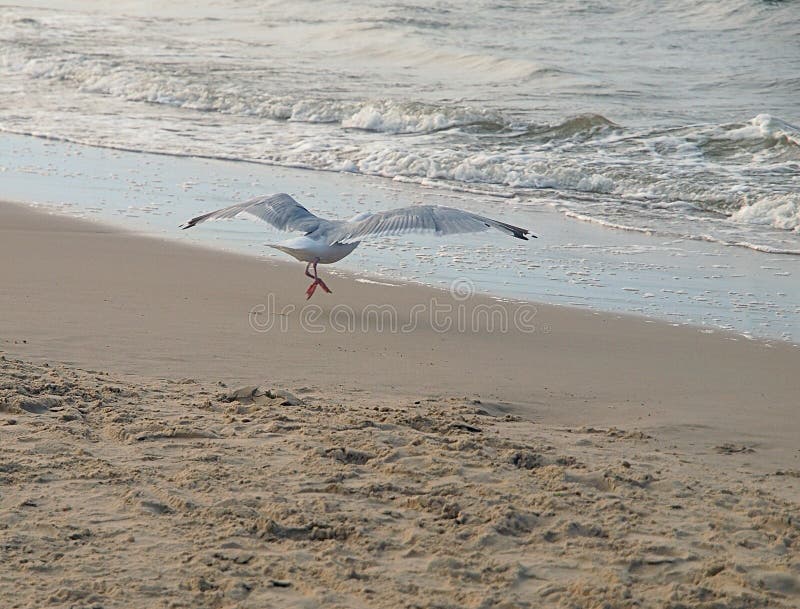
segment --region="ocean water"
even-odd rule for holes
[[[33,0],[17,4],[0,3],[0,130],[111,148],[236,160],[375,176],[494,198],[494,206],[549,206],[572,220],[673,238],[707,240],[759,250],[768,255],[800,255],[800,128],[800,40],[800,4],[746,0],[627,0],[546,2],[484,1],[450,2],[200,0],[194,3],[121,1],[109,5],[87,0]]]

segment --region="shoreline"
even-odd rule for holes
[[[173,151],[146,150],[118,145],[83,142],[79,140],[30,132],[7,130],[0,130],[0,134],[25,138],[34,138],[62,144],[93,148],[132,154],[163,157],[169,159],[180,159],[251,165],[261,168],[292,171],[315,172],[337,176],[346,175],[368,180],[385,180],[394,184],[403,184],[444,193],[451,193],[455,196],[472,195],[490,199],[505,200],[513,199],[518,196],[512,192],[500,192],[480,188],[480,182],[475,187],[468,182],[461,184],[450,182],[438,182],[423,178],[415,179],[405,176],[386,177],[379,174],[353,173],[340,169],[276,163],[264,160],[219,156],[208,154]],[[669,231],[656,233],[652,228],[640,227],[623,224],[616,224],[612,221],[588,216],[576,210],[558,210],[556,205],[551,202],[553,211],[576,221],[608,229],[647,235],[655,235],[659,238],[687,240],[727,247],[743,249],[767,255],[788,256],[800,256],[800,249],[784,250],[779,248],[738,241],[727,241],[705,235],[683,235],[677,232]],[[568,188],[561,188],[558,192],[582,195],[583,191],[572,191]],[[778,229],[773,229],[779,235]]]
[[[774,337],[755,336],[732,329],[714,328],[691,322],[673,322],[642,312],[630,312],[588,308],[578,304],[552,303],[478,290],[468,280],[462,284],[458,278],[453,285],[430,284],[418,279],[387,277],[375,271],[326,265],[319,267],[322,273],[337,280],[342,279],[349,282],[402,289],[417,289],[445,297],[457,296],[453,300],[477,298],[483,303],[503,303],[513,305],[528,305],[563,310],[569,314],[600,316],[684,329],[733,341],[746,341],[771,347],[781,345],[800,350],[800,344]],[[132,237],[158,241],[167,245],[200,249],[208,252],[245,259],[296,271],[298,262],[286,256],[276,255],[269,250],[261,254],[254,254],[216,245],[212,242],[195,239],[183,241],[164,234],[152,234],[94,217],[75,216],[50,206],[37,203],[15,200],[0,200],[0,205],[6,204],[29,210],[33,213],[91,224],[103,231],[118,232]],[[316,299],[304,302],[310,305],[316,305]],[[395,325],[401,325],[399,320],[395,320]],[[453,325],[458,326],[458,320],[454,320]]]
[[[390,239],[361,247],[340,264],[354,274],[369,268],[367,277],[445,287],[466,277],[478,291],[501,297],[652,317],[658,319],[797,343],[800,338],[800,288],[791,282],[799,261],[710,243],[667,238],[610,229],[570,219],[544,203],[534,206],[430,189],[384,179],[268,166],[247,166],[237,163],[126,152],[6,135],[0,137],[0,147],[8,153],[4,174],[6,198],[33,202],[68,215],[95,218],[126,229],[260,257],[272,257],[261,244],[278,236],[260,225],[245,220],[213,224],[176,235],[176,226],[189,217],[263,192],[285,191],[322,216],[349,217],[366,210],[378,210],[424,202],[460,207],[537,231],[542,236],[533,243],[522,247],[498,234],[441,239],[423,236]]]

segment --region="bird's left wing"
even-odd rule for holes
[[[437,235],[457,234],[479,232],[494,228],[519,239],[527,240],[528,236],[535,237],[528,230],[458,209],[441,206],[421,205],[375,213],[356,222],[344,222],[328,233],[329,243],[339,242],[350,243],[371,237],[389,236],[412,232],[431,232]]]
[[[203,222],[231,218],[244,214],[265,222],[280,230],[309,233],[315,231],[322,224],[328,221],[313,214],[295,200],[289,194],[279,193],[251,199],[247,201],[201,215],[193,218],[180,227],[186,229],[193,227]]]

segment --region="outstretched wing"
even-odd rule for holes
[[[528,240],[527,235],[537,237],[528,230],[458,209],[440,206],[420,205],[376,213],[362,220],[343,223],[329,232],[329,242],[349,243],[372,237],[388,236],[411,232],[432,232],[438,235],[446,235],[479,232],[494,228],[522,240]]]
[[[245,214],[269,224],[280,230],[309,233],[315,231],[321,224],[328,221],[313,214],[287,194],[281,193],[254,198],[244,202],[198,216],[190,220],[180,228],[187,229],[203,222],[224,219],[233,218],[241,214]]]

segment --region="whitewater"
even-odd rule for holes
[[[130,1],[106,7],[80,0],[0,4],[0,130],[113,148],[226,159],[379,176],[442,188],[495,195],[498,205],[511,198],[518,204],[550,206],[573,218],[611,227],[740,245],[773,253],[800,254],[800,107],[800,10],[792,3],[743,1],[656,3],[620,0],[597,3],[485,3],[293,2],[204,1],[187,10],[181,3],[164,3],[158,10]]]

